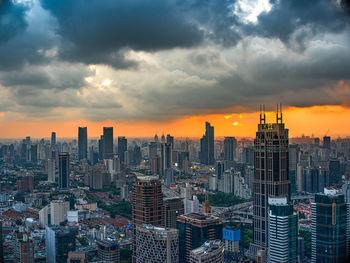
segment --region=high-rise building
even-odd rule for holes
[[[332,185],[340,184],[342,181],[340,167],[340,161],[337,159],[330,159],[329,162],[329,184]]]
[[[190,262],[190,254],[191,250],[195,249],[201,246],[205,241],[211,240],[222,239],[223,225],[221,220],[217,217],[211,215],[199,213],[192,213],[188,214],[180,215],[177,219],[177,227],[179,231],[179,235],[180,245],[179,249],[180,253],[180,262]]]
[[[17,181],[18,191],[18,192],[23,193],[27,192],[28,193],[33,193],[34,189],[34,177],[31,175],[25,175],[27,176],[23,176],[23,178]]]
[[[29,235],[28,233],[24,233],[18,232],[20,233],[15,233],[14,250],[14,255],[17,263],[33,263],[35,262],[34,257],[34,249],[35,251],[34,243],[32,239],[29,239]]]
[[[141,161],[142,161],[142,157],[141,148],[140,146],[135,145],[133,152],[133,164],[136,165],[140,165]]]
[[[150,225],[143,224],[142,226],[137,226],[136,229],[135,243],[136,243],[135,259],[135,263],[142,263],[146,262],[153,263],[163,262],[166,263],[179,263],[179,238],[177,229],[157,227]]]
[[[297,176],[297,165],[298,161],[299,149],[298,145],[294,144],[290,144],[292,145],[289,145],[289,154],[288,152],[289,160],[289,171],[288,169],[290,183],[291,193],[291,194],[295,194],[297,190],[296,188]]]
[[[171,145],[171,148],[173,151],[174,147],[174,137],[169,134],[167,134],[166,141],[167,144]]]
[[[158,175],[156,176],[160,175],[161,171],[161,159],[159,155],[156,155],[152,158],[151,162],[151,166],[152,174],[154,175]]]
[[[87,151],[88,147],[87,138],[87,127],[79,127],[78,130],[78,156],[79,160],[86,159],[87,159]]]
[[[166,143],[162,143],[161,146],[161,176],[163,179],[166,175],[167,170],[171,168],[172,166],[172,153],[171,144]]]
[[[86,252],[77,252],[69,251],[68,256],[67,263],[88,263],[88,256]]]
[[[51,158],[47,160],[48,177],[48,182],[53,183],[55,183],[56,177],[56,160],[52,158]]]
[[[345,201],[344,195],[335,189],[325,188],[323,193],[315,195],[315,202],[312,203],[312,238],[311,261],[312,263],[321,262],[340,262],[348,262],[349,256],[349,221],[348,212],[349,206]]]
[[[165,221],[165,227],[170,228],[176,228],[176,223],[177,217],[183,214],[184,214],[184,206],[183,199],[179,197],[174,197],[170,198],[166,198],[164,199]]]
[[[234,161],[236,148],[237,146],[237,141],[235,137],[225,137],[224,142],[224,160],[227,161]]]
[[[118,154],[122,163],[125,163],[125,153],[127,150],[127,139],[123,136],[119,136],[118,139]]]
[[[119,263],[120,261],[120,251],[119,246],[117,240],[108,239],[104,239],[97,242],[98,248],[97,252],[98,256],[99,259],[103,262],[115,263]]]
[[[56,145],[56,132],[52,132],[51,135],[51,147],[57,146]]]
[[[199,156],[201,164],[205,164],[209,165],[214,164],[215,160],[214,157],[214,127],[210,125],[211,124],[207,122],[205,123],[206,129],[205,133],[203,136],[200,141],[200,151]]]
[[[98,143],[98,147],[99,151],[98,156],[99,154],[99,160],[103,160],[104,158],[104,137],[105,136],[101,135],[99,140]]]
[[[75,232],[73,229],[65,228],[57,226],[51,227],[46,226],[46,263],[66,263],[68,258],[68,252],[76,250],[75,236]]]
[[[51,226],[52,225],[58,225],[62,222],[66,221],[67,219],[67,212],[69,211],[70,207],[69,201],[56,200],[52,200],[50,204]]]
[[[250,245],[249,256],[256,260],[257,251],[262,250],[267,250],[268,246],[268,197],[286,197],[288,202],[290,198],[290,184],[288,176],[288,132],[282,120],[282,113],[277,112],[276,123],[266,123],[265,113],[260,113],[260,121],[254,142],[255,153],[254,178],[254,191],[253,208],[254,242]]]
[[[113,151],[114,153],[113,146],[113,127],[103,127],[103,143],[104,155],[103,157],[104,159],[113,158]]]
[[[302,237],[298,237],[297,244],[297,254],[298,252],[297,258],[297,262],[304,262],[305,255],[304,238]]]
[[[225,250],[225,254],[230,255],[239,253],[240,251],[239,244],[240,246],[240,236],[241,234],[240,229],[239,229],[232,227],[225,227],[223,230],[223,239]]]
[[[158,156],[158,143],[156,142],[150,142],[148,148],[149,146],[149,159],[152,160],[157,154]]]
[[[295,212],[293,212],[293,205],[288,203],[286,197],[282,198],[269,198],[269,210],[268,233],[268,262],[273,263],[297,263],[297,232],[298,222],[297,216]]]
[[[69,184],[70,166],[70,156],[68,152],[61,152],[63,153],[59,153],[59,188],[64,189],[65,189],[69,188]]]
[[[222,241],[220,240],[212,240],[214,241],[209,241],[205,242],[202,246],[191,251],[189,263],[223,263],[225,262],[224,257],[224,246]]]
[[[4,263],[4,258],[3,243],[4,245],[3,240],[3,233],[2,226],[3,228],[2,221],[0,221],[0,263]]]
[[[31,162],[35,164],[36,162],[37,164],[38,158],[37,159],[38,152],[38,145],[36,144],[32,144],[30,150],[30,156]]]
[[[329,136],[324,136],[323,139],[323,148],[328,149],[330,150],[331,146],[331,137]]]

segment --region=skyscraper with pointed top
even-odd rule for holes
[[[205,164],[209,165],[214,164],[215,160],[214,159],[214,127],[209,124],[211,123],[206,122],[205,125],[206,129],[205,133],[201,139],[200,142],[200,151],[199,156],[201,164]]]
[[[260,121],[254,142],[254,197],[253,204],[254,218],[253,222],[254,226],[254,241],[250,249],[250,256],[256,259],[256,252],[262,249],[265,250],[268,248],[268,198],[286,197],[288,202],[290,199],[290,183],[288,175],[288,131],[283,123],[281,106],[277,106],[276,123],[266,123],[266,118],[264,106],[260,108]]]

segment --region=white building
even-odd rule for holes
[[[53,183],[55,183],[56,175],[56,160],[52,158],[51,158],[47,160],[48,176],[48,182]]]

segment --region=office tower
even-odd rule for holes
[[[2,221],[0,221],[0,263],[4,263],[4,258],[3,243],[3,228]]]
[[[67,220],[67,212],[69,211],[70,207],[69,201],[56,200],[52,200],[50,204],[51,223],[51,225],[58,225],[62,222],[63,222]]]
[[[211,213],[211,208],[210,203],[208,199],[208,195],[206,194],[205,200],[202,205],[202,211],[204,214],[208,214]]]
[[[160,175],[161,169],[161,159],[159,155],[155,155],[152,159],[151,162],[151,166],[152,174],[155,175]]]
[[[37,144],[33,144],[32,146],[31,144],[30,153],[30,158],[32,163],[37,163],[38,148]]]
[[[141,150],[140,146],[135,145],[133,152],[133,164],[136,165],[140,165],[141,161],[142,161],[142,157]]]
[[[162,187],[160,180],[157,176],[138,176],[134,184],[133,198],[132,205],[132,213],[133,235],[133,257],[135,257],[135,242],[136,226],[140,226],[143,224],[148,224],[156,226],[164,226],[164,209]]]
[[[103,127],[103,141],[104,155],[103,157],[104,159],[113,158],[113,127]]]
[[[286,263],[297,262],[297,233],[298,221],[297,216],[295,212],[293,212],[293,205],[287,202],[287,198],[286,197],[282,198],[269,198],[269,203],[268,238],[268,262],[273,263]]]
[[[254,194],[253,205],[254,217],[253,221],[254,229],[254,241],[251,245],[249,253],[250,257],[256,259],[256,255],[257,251],[263,249],[266,251],[268,246],[268,197],[286,197],[288,202],[290,198],[290,183],[288,177],[288,129],[285,129],[285,126],[282,120],[282,114],[277,111],[276,118],[276,123],[266,123],[265,113],[260,113],[260,121],[254,142],[255,153],[254,178]]]
[[[125,163],[125,153],[127,150],[127,139],[123,136],[119,136],[118,139],[118,154],[120,158],[121,162],[121,163]]]
[[[302,187],[302,190],[309,193],[314,193],[319,192],[319,181],[318,183],[319,175],[318,171],[319,172],[317,168],[308,167],[304,167],[306,168],[303,168]],[[325,185],[324,185],[322,185],[320,189],[321,192]]]
[[[103,160],[104,158],[104,137],[105,136],[101,135],[99,141],[98,140],[99,154],[99,160]]]
[[[101,240],[97,242],[98,248],[97,252],[98,256],[99,259],[103,262],[115,263],[119,263],[120,261],[120,251],[119,246],[117,240],[107,239],[103,240]]]
[[[244,148],[241,156],[241,161],[242,163],[247,164],[253,166],[254,164],[254,148],[253,146],[249,146]]]
[[[164,132],[161,137],[161,143],[165,143],[167,141],[165,139]]]
[[[197,197],[198,196],[192,196],[192,189],[190,185],[186,183],[186,187],[181,188],[181,197],[183,198],[184,206],[184,213],[186,214],[191,213],[195,213],[199,211],[199,201]]]
[[[79,127],[78,130],[78,160],[87,159],[87,153],[88,145],[87,140],[88,142],[87,135],[87,127]]]
[[[129,185],[125,184],[121,187],[121,200],[126,201],[130,200],[129,199],[129,191],[128,186]]]
[[[211,240],[222,239],[222,235],[223,229],[222,221],[217,217],[211,215],[199,213],[190,213],[188,214],[180,215],[177,219],[177,227],[179,231],[179,235],[180,245],[179,249],[180,253],[180,262],[189,262],[190,258],[190,254],[191,250],[195,249],[201,246],[205,241]]]
[[[69,251],[68,256],[67,263],[88,263],[88,256],[86,252],[77,252]]]
[[[14,249],[13,253],[17,262],[20,263],[34,263],[34,251],[35,249],[33,240],[28,237],[29,233],[23,233],[19,232],[15,234]]]
[[[52,158],[51,158],[47,160],[48,176],[48,182],[53,183],[55,183],[56,175],[56,160]]]
[[[315,202],[312,203],[312,240],[311,261],[312,263],[321,262],[346,262],[349,257],[349,230],[348,205],[345,201],[344,194],[341,193],[334,189],[329,188],[325,188],[323,193],[315,195]]]
[[[169,198],[165,198],[164,200],[165,220],[165,224],[164,224],[166,228],[176,228],[176,221],[178,216],[184,214],[184,206],[183,199],[178,197],[173,197]]]
[[[296,181],[297,175],[297,165],[298,161],[299,149],[298,145],[292,144],[293,145],[289,145],[289,154],[288,152],[289,160],[289,171],[288,169],[290,184],[290,188],[291,194],[295,194],[297,192],[296,185],[297,179]]]
[[[224,162],[220,161],[217,161],[216,170],[217,179],[220,180],[221,180],[222,176],[225,171],[225,166]]]
[[[214,127],[210,125],[211,124],[207,122],[205,123],[206,129],[205,133],[203,136],[200,141],[200,151],[199,155],[200,161],[203,164],[211,165],[214,164]]]
[[[158,143],[159,141],[158,135],[156,133],[154,137],[154,142]]]
[[[223,230],[223,240],[225,249],[225,253],[229,255],[236,254],[240,252],[240,247],[239,249],[240,243],[240,237],[241,233],[240,229],[232,227],[225,227]]]
[[[177,229],[172,229],[157,227],[150,225],[143,224],[142,226],[137,226],[135,240],[136,244],[135,259],[136,259],[135,263],[143,263],[147,262],[152,263],[164,262],[165,263],[179,263],[179,237]]]
[[[187,151],[188,152],[184,151],[180,151],[182,152],[178,152],[178,165],[179,169],[183,170],[184,168],[184,163],[185,161],[189,161],[189,152]]]
[[[304,253],[305,249],[304,244],[304,238],[302,237],[298,237],[297,242],[297,262],[304,262],[305,255]]]
[[[213,262],[218,263],[223,263],[225,262],[224,257],[224,246],[222,241],[220,240],[212,240],[214,241],[209,241],[205,242],[202,246],[191,251],[190,255],[190,259],[189,263],[209,263]]]
[[[171,149],[174,150],[174,137],[169,134],[167,134],[166,141],[167,144],[171,145]]]
[[[224,140],[224,160],[229,161],[234,161],[236,148],[237,146],[237,141],[235,137],[225,137]]]
[[[163,178],[166,176],[167,170],[171,168],[172,166],[172,153],[171,144],[163,143],[161,145],[161,177]]]
[[[216,175],[212,174],[210,175],[209,176],[209,190],[214,191],[216,191],[217,190],[218,180]]]
[[[330,150],[331,146],[331,137],[329,136],[324,136],[323,139],[323,148],[328,149]]]
[[[165,179],[164,177],[164,182],[165,186],[169,187],[171,185],[175,183],[174,176],[174,170],[171,168],[170,168],[166,170]]]
[[[91,170],[89,173],[89,185],[92,189],[96,189],[97,190],[102,189],[104,185],[107,185],[106,180],[105,178],[109,176],[110,175],[107,170],[105,165],[103,164],[96,164]]]
[[[119,156],[114,156],[113,159],[113,168],[114,172],[119,173],[121,171],[121,167],[120,158]]]
[[[34,189],[34,177],[31,175],[26,175],[25,177],[24,175],[22,179],[17,181],[18,192],[23,193],[33,193]]]
[[[57,146],[56,145],[56,132],[52,132],[51,135],[51,147]]]
[[[150,142],[148,146],[149,148],[149,159],[152,160],[157,154],[158,156],[158,143],[154,142]]]
[[[51,227],[46,226],[46,263],[66,263],[68,258],[68,252],[76,250],[75,235],[76,234],[73,229],[65,228],[57,226]]]
[[[337,159],[330,159],[329,162],[329,184],[332,185],[340,184],[342,181],[340,169],[340,161]]]
[[[69,188],[69,184],[70,166],[70,156],[68,152],[61,152],[63,153],[59,153],[59,188],[64,189],[65,189]]]
[[[48,205],[39,210],[39,220],[41,227],[45,227],[46,226],[51,225],[51,214],[50,205]]]

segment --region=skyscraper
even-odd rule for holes
[[[227,161],[234,161],[235,153],[237,145],[237,141],[235,137],[225,137],[224,142],[224,160]]]
[[[329,188],[330,189],[325,188],[323,194],[315,194],[315,203],[312,203],[312,240],[311,263],[322,262],[337,263],[348,262],[349,256],[349,230],[348,205],[345,201],[344,194],[338,192],[337,190]]]
[[[48,182],[53,183],[55,182],[56,176],[56,160],[52,158],[51,158],[47,160],[48,177]]]
[[[223,225],[221,220],[217,217],[210,215],[199,213],[191,213],[187,214],[181,215],[177,218],[177,227],[179,231],[180,249],[180,262],[189,262],[191,250],[195,249],[201,246],[205,241],[211,240],[222,239],[223,230]]]
[[[171,144],[165,143],[161,143],[161,168],[161,177],[163,178],[166,176],[167,170],[171,168],[172,166],[172,153]]]
[[[122,163],[125,163],[125,153],[127,150],[127,139],[123,136],[119,136],[118,139],[118,154]]]
[[[70,156],[68,152],[61,152],[63,153],[59,153],[59,188],[64,189],[65,189],[69,188],[69,184],[70,166]]]
[[[29,233],[20,233],[20,232],[15,234],[14,255],[15,253],[16,262],[21,263],[33,263],[35,262],[34,257],[34,249],[35,251],[34,243],[32,239],[29,239]]]
[[[2,221],[0,221],[0,263],[4,263],[4,259],[3,244],[3,236],[2,225]]]
[[[177,217],[183,214],[184,214],[184,203],[182,198],[178,197],[174,197],[170,198],[165,198],[164,200],[165,214],[165,227],[170,228],[176,228],[176,223]]]
[[[167,144],[171,145],[171,148],[173,151],[174,147],[174,137],[169,134],[167,134],[166,141]]]
[[[33,144],[32,146],[31,144],[30,152],[30,156],[31,162],[35,164],[36,162],[37,164],[37,160],[38,148],[37,144]]]
[[[329,160],[329,185],[333,185],[340,184],[342,181],[340,167],[340,162],[339,160],[334,158]]]
[[[273,263],[296,263],[297,261],[297,216],[295,212],[293,212],[293,205],[288,203],[286,197],[282,198],[269,198],[269,210],[268,233],[269,238],[268,247],[268,262]]]
[[[137,226],[135,239],[136,247],[135,255],[136,263],[143,263],[147,262],[152,263],[156,263],[160,262],[165,263],[179,263],[179,238],[177,229],[172,229],[157,227],[150,225],[143,224],[142,226]]]
[[[214,127],[210,125],[211,124],[207,122],[205,123],[206,127],[205,135],[201,138],[200,143],[200,151],[199,156],[201,164],[205,164],[209,165],[214,164]]]
[[[104,155],[103,159],[113,158],[113,151],[114,153],[113,146],[113,127],[103,127],[103,137]]]
[[[99,154],[99,160],[103,160],[104,158],[104,137],[105,136],[101,135],[99,140],[98,142],[99,152],[98,156]]]
[[[78,156],[79,160],[86,159],[87,159],[87,146],[88,148],[87,139],[87,127],[79,127],[78,130]]]
[[[292,194],[296,193],[297,173],[297,165],[298,161],[299,149],[298,145],[294,144],[290,145],[289,146],[289,171],[288,169],[290,184],[291,190],[291,194]]]
[[[212,240],[214,241],[209,241],[205,242],[202,246],[191,251],[190,255],[190,259],[189,263],[208,263],[212,262],[219,263],[223,263],[225,262],[224,257],[224,243],[220,240]]]
[[[69,251],[73,251],[76,249],[75,236],[75,231],[71,229],[67,228],[59,227],[60,226],[50,227],[46,226],[46,263],[66,263],[68,258]]]
[[[52,132],[51,135],[51,147],[54,147],[56,144],[56,132]]]
[[[249,253],[250,257],[255,259],[258,250],[263,249],[266,251],[268,247],[268,197],[286,197],[288,202],[290,198],[290,184],[288,176],[288,129],[285,129],[285,126],[282,120],[282,114],[277,111],[276,118],[276,123],[266,123],[265,112],[260,113],[260,121],[254,142],[254,160],[255,164],[254,171],[254,196],[253,205],[254,217],[253,221],[254,227],[254,241],[251,245]]]
[[[97,242],[98,248],[97,252],[98,256],[99,259],[103,262],[115,263],[119,263],[120,261],[120,251],[119,246],[117,240],[107,239],[103,240],[101,240]]]
[[[328,149],[330,150],[331,146],[331,137],[329,136],[324,136],[323,139],[323,148]]]

